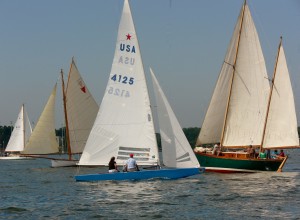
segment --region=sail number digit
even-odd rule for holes
[[[129,91],[125,90],[122,90],[118,88],[109,87],[108,92],[108,93],[116,96],[124,97],[128,98],[126,97],[130,97],[130,95]]]
[[[114,74],[110,79],[115,82],[118,83],[133,85],[134,83],[134,79],[133,77],[129,77],[122,75],[118,74]],[[122,89],[118,88],[114,88],[113,86],[110,86],[107,91],[108,93],[109,94],[121,97],[125,97],[126,98],[130,97],[130,92],[127,90]]]
[[[134,79],[133,77],[129,77],[115,74],[111,77],[111,81],[112,80],[116,82],[120,82],[124,84],[127,84],[132,85],[134,83]]]

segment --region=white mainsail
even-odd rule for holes
[[[150,70],[157,104],[157,110],[159,121],[159,125],[161,137],[162,149],[163,164],[168,167],[177,168],[200,167],[200,166],[196,157],[174,113],[163,91],[160,86],[156,77],[151,68]]]
[[[266,149],[269,148],[292,148],[299,147],[299,138],[297,128],[297,120],[293,92],[288,69],[284,51],[282,44],[280,43],[277,61],[277,65],[275,70],[273,82],[274,83],[270,104],[268,116],[266,123],[266,130],[263,145],[262,147]]]
[[[24,104],[23,104],[18,115],[18,117],[14,126],[14,128],[6,148],[5,151],[8,152],[18,152],[23,151],[24,147],[27,142],[32,131],[32,130],[28,116],[25,110]]]
[[[129,157],[132,152],[139,165],[153,165],[158,163],[158,151],[149,98],[141,56],[137,37],[128,1],[129,0],[125,0],[121,19],[119,27],[114,59],[106,90],[99,111],[78,165],[107,165],[111,157],[115,156],[118,164],[123,164]]]
[[[57,153],[59,148],[57,141],[56,141],[54,111],[55,104],[56,90],[57,85],[55,83],[55,85],[50,96],[38,121],[30,137],[28,142],[25,147],[24,151],[20,152],[23,154],[44,154]]]
[[[66,106],[68,121],[68,127],[70,142],[71,153],[80,153],[82,152],[87,140],[98,112],[99,107],[95,100],[88,89],[84,81],[81,76],[73,58],[72,59],[68,79],[66,91]]]
[[[230,147],[254,145],[260,145],[261,143],[265,117],[266,113],[268,96],[270,88],[264,59],[257,32],[247,4],[244,4],[237,22],[234,32],[218,81],[199,136],[197,141],[197,145],[208,143],[215,143],[221,141],[222,131],[224,132],[223,142],[221,144],[226,147]],[[228,102],[228,109],[226,110]]]

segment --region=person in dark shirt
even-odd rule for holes
[[[119,172],[117,166],[117,164],[115,160],[115,157],[111,157],[111,158],[108,165],[109,169],[109,173],[118,172]]]

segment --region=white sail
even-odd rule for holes
[[[59,148],[58,144],[56,140],[55,128],[54,109],[55,105],[56,89],[57,85],[55,85],[50,96],[46,105],[33,131],[30,137],[28,142],[25,147],[24,151],[22,151],[22,154],[44,154],[57,153]]]
[[[25,137],[24,146],[26,146],[27,142],[28,142],[32,132],[32,127],[27,113],[25,109],[25,106],[24,108],[24,123],[25,135],[24,133]]]
[[[291,83],[286,61],[284,50],[281,43],[279,50],[276,71],[274,75],[274,83],[273,90],[270,102],[269,112],[267,120],[265,136],[263,144],[263,148],[286,148],[299,147],[299,140],[297,128],[297,120],[295,108],[294,97]]]
[[[205,117],[202,125],[201,130],[196,143],[196,146],[201,146],[199,145],[204,144],[215,143],[220,142],[224,121],[228,99],[230,89],[230,85],[233,71],[233,67],[236,51],[236,47],[238,40],[238,33],[240,25],[238,21],[235,27],[234,32],[232,37],[219,75],[211,100]],[[239,17],[240,21],[242,14],[242,12]]]
[[[74,59],[72,59],[68,80],[66,91],[66,105],[68,121],[68,125],[70,141],[71,153],[80,153],[82,152],[98,112],[99,107],[95,100],[91,94],[81,76],[75,63]]]
[[[249,10],[248,5],[245,5],[244,15],[236,63],[235,70],[235,74],[233,82],[230,100],[228,109],[228,113],[224,136],[223,146],[239,146],[260,145],[261,143],[265,117],[266,113],[268,96],[270,91],[270,88],[264,59],[257,32]]]
[[[156,98],[160,132],[161,136],[162,150],[163,164],[168,167],[177,168],[200,167],[197,159],[176,117],[170,105],[153,72],[151,68],[150,70],[152,78],[153,86]]]
[[[198,145],[202,143],[213,143],[220,142],[222,130],[224,126],[224,139],[222,145],[226,147],[230,147],[254,145],[260,145],[261,143],[268,96],[270,88],[264,59],[257,32],[248,7],[245,3],[242,9],[225,59],[217,85],[202,128],[197,143]],[[229,100],[226,120],[226,105]],[[236,62],[234,63],[235,57],[236,55]]]
[[[6,148],[5,151],[8,152],[18,152],[23,151],[26,142],[27,142],[32,130],[31,131],[31,126],[26,112],[24,106],[25,105],[22,105],[12,133]]]
[[[138,41],[128,1],[125,0],[121,19],[119,27],[114,59],[106,90],[99,111],[78,165],[107,165],[111,157],[115,156],[118,164],[123,164],[129,157],[132,152],[139,165],[153,165],[158,163],[158,152],[148,92]]]

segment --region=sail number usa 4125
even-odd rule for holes
[[[129,77],[122,75],[115,74],[111,77],[111,81],[112,80],[115,82],[120,82],[120,83],[132,85],[134,83],[134,79],[133,77]]]
[[[129,85],[133,85],[134,83],[134,77],[129,77],[124,75],[118,74],[114,74],[110,79],[116,83],[126,84]],[[108,90],[108,93],[116,96],[125,97],[130,97],[130,92],[127,90],[122,89],[113,87],[114,86],[110,86]]]

